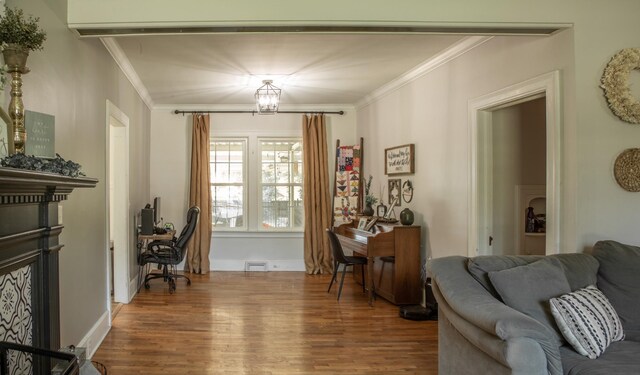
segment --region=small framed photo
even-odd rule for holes
[[[358,228],[360,230],[365,230],[366,224],[367,226],[367,219],[365,218],[361,218],[359,219]]]
[[[378,218],[377,217],[373,217],[365,227],[364,229],[365,231],[369,231],[371,230],[378,220]]]
[[[401,206],[401,196],[402,192],[401,187],[401,179],[389,179],[388,182],[388,201],[391,205],[394,201],[398,202],[394,205],[397,206]]]
[[[414,144],[403,145],[385,149],[385,174],[390,176],[395,175],[411,174],[415,173],[415,148]]]

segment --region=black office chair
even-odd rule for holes
[[[176,290],[176,278],[183,278],[187,280],[187,285],[191,285],[191,281],[187,276],[178,274],[175,266],[183,261],[187,251],[186,245],[194,233],[200,212],[199,207],[193,206],[188,210],[187,217],[187,223],[177,239],[175,236],[172,240],[160,240],[151,242],[147,246],[147,250],[139,255],[139,265],[143,267],[153,263],[158,264],[158,268],[162,267],[162,273],[151,273],[147,272],[143,282],[146,289],[150,288],[149,281],[153,279],[162,278],[169,284],[169,292],[172,293]]]
[[[362,282],[363,292],[365,292],[365,287],[364,266],[367,265],[367,258],[361,257],[345,256],[341,245],[335,233],[329,229],[326,229],[329,238],[334,260],[334,272],[327,292],[330,292],[332,286],[336,278],[339,269],[339,265],[343,264],[343,270],[337,300],[341,299],[340,298],[347,267],[355,265],[361,265],[362,275]]]

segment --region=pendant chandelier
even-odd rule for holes
[[[257,109],[259,114],[273,114],[277,113],[280,99],[281,89],[278,88],[272,85],[272,80],[264,80],[262,86],[256,90],[255,96]]]

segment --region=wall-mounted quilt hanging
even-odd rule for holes
[[[629,81],[630,73],[634,70],[640,70],[640,48],[626,48],[614,55],[604,71],[601,81],[601,86],[604,90],[605,96],[613,113],[622,120],[634,124],[640,124],[640,101],[632,96]]]
[[[362,204],[363,194],[360,193],[361,186],[363,186],[361,172],[362,168],[363,148],[363,140],[361,137],[360,145],[346,146],[340,146],[340,141],[338,140],[336,146],[336,153],[333,208],[333,227],[354,220]]]
[[[640,192],[640,148],[630,148],[622,152],[616,159],[614,165],[614,175],[617,182],[623,189],[632,192]]]

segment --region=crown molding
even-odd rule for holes
[[[117,42],[114,38],[106,37],[108,38],[99,38],[102,42],[124,74],[128,79],[140,96],[150,110],[154,109],[154,103],[147,89],[142,82],[135,70]]]
[[[440,53],[384,85],[373,91],[355,104],[355,109],[360,109],[378,100],[425,75],[439,67],[449,62],[479,46],[493,38],[492,36],[468,36],[444,50]]]

